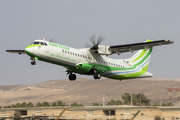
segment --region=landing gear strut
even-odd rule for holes
[[[69,73],[69,80],[71,81],[75,81],[76,79],[76,75],[74,74],[72,74],[72,72],[68,70],[66,71],[68,76]]]
[[[31,65],[36,65],[36,62],[34,58],[29,58],[32,60]]]

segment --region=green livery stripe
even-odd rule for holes
[[[143,63],[149,56],[150,55],[151,55],[153,47],[151,47],[146,55],[141,61],[134,65],[135,66],[137,66]]]
[[[133,61],[131,62],[134,62],[138,60],[145,54],[147,50],[145,48],[138,57]]]
[[[143,50],[139,56],[133,61],[131,62],[134,62],[140,59],[147,51],[148,50],[144,49]],[[151,42],[153,40],[147,39],[146,38],[146,42]]]
[[[144,71],[144,69],[148,68],[148,65],[141,70],[141,71],[134,73],[121,75],[109,76],[109,78],[114,79],[129,79],[136,78],[142,75],[148,71]]]
[[[147,66],[142,69],[142,70],[147,72],[148,66],[150,65],[147,65]]]
[[[146,42],[150,42],[154,40],[146,39]]]
[[[27,46],[26,49],[29,48],[40,46],[44,46],[43,45],[37,44],[34,44]]]

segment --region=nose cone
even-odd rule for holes
[[[27,54],[32,57],[34,56],[34,47],[36,46],[30,45],[26,47],[25,50],[26,54]]]
[[[26,52],[32,52],[32,48],[30,44],[29,47],[28,45],[25,49]]]

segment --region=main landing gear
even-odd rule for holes
[[[75,81],[76,79],[76,75],[74,74],[70,74],[69,77],[70,82],[71,81]]]
[[[100,74],[96,72],[98,71],[94,70],[94,74],[93,75],[94,79],[100,79],[101,78],[101,74]]]
[[[76,75],[74,74],[72,74],[72,72],[68,70],[66,71],[68,76],[69,73],[69,80],[71,81],[75,81],[76,79]]]
[[[36,65],[36,62],[34,58],[29,58],[33,61],[31,61],[31,65]]]

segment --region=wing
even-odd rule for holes
[[[25,54],[26,53],[25,50],[6,50],[6,52],[15,53],[21,54]]]
[[[114,51],[113,52],[118,54],[126,52],[133,52],[137,50],[144,49],[148,49],[154,46],[157,46],[170,44],[174,43],[173,41],[169,40],[156,40],[158,41],[153,41],[145,42],[130,44],[121,45],[111,46],[109,48],[110,51]]]

